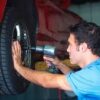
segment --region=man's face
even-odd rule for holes
[[[79,64],[81,56],[80,47],[77,43],[77,42],[74,35],[72,34],[71,33],[68,39],[68,43],[69,43],[67,50],[67,51],[69,54],[70,62],[73,64]]]

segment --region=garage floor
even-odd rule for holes
[[[27,90],[28,91],[26,91],[22,94],[14,96],[0,96],[0,100],[77,100],[77,98],[75,97],[72,98],[67,96],[65,93],[66,92],[61,91],[60,95],[58,95],[58,90],[56,89],[46,89],[36,85],[31,84]]]

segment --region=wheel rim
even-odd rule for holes
[[[15,41],[19,41],[21,45],[21,50],[22,52],[21,57],[23,62],[25,66],[30,67],[31,67],[31,50],[28,48],[31,48],[30,39],[29,34],[27,28],[25,24],[21,24],[17,23],[18,24],[15,24],[13,31],[13,35],[12,40],[13,38],[12,42]]]

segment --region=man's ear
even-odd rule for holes
[[[86,43],[82,43],[80,46],[80,50],[83,52],[85,52],[88,48]]]

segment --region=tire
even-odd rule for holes
[[[29,31],[26,25],[22,19],[20,19],[19,15],[18,17],[18,13],[14,13],[17,12],[13,9],[15,8],[8,8],[5,14],[5,16],[1,27],[0,40],[0,95],[3,95],[8,94],[6,95],[12,94],[10,95],[18,94],[24,92],[27,88],[29,84],[30,83],[23,78],[14,70],[12,57],[11,46],[13,41],[18,40],[20,43],[22,47],[22,59],[25,65],[26,66],[31,67],[32,59],[31,59],[32,57],[31,50],[27,49],[24,48],[29,48],[31,47]]]

